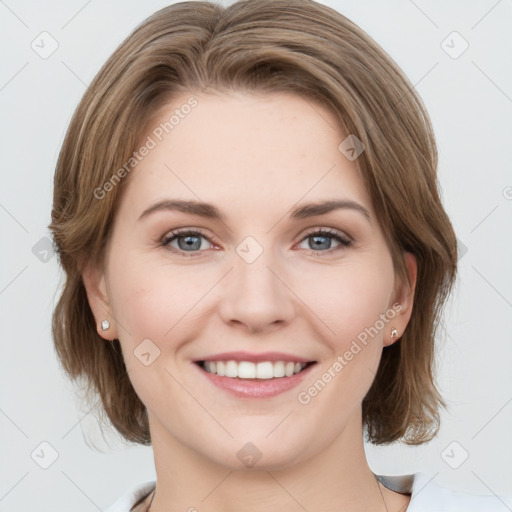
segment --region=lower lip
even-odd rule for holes
[[[208,378],[210,382],[218,387],[223,389],[238,397],[253,398],[269,398],[285,392],[299,385],[315,365],[313,364],[296,374],[290,377],[284,377],[268,379],[244,379],[227,377],[207,372],[198,365],[200,372]]]

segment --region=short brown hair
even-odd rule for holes
[[[336,114],[345,133],[355,135],[366,148],[355,161],[366,185],[391,252],[396,273],[401,278],[408,279],[402,252],[414,253],[418,269],[412,316],[400,340],[385,348],[375,380],[362,403],[363,421],[369,442],[382,445],[399,439],[408,444],[420,444],[432,439],[439,429],[439,406],[447,407],[434,383],[434,342],[441,311],[456,277],[457,247],[454,231],[440,200],[437,178],[437,152],[432,126],[422,101],[398,66],[363,30],[335,10],[310,0],[243,0],[226,7],[200,1],[178,3],[159,10],[139,25],[109,58],[86,91],[73,116],[59,156],[54,179],[54,196],[51,228],[66,280],[54,312],[52,329],[56,350],[66,372],[74,379],[84,379],[89,395],[99,396],[105,413],[119,433],[129,441],[151,444],[147,412],[129,380],[118,340],[108,344],[98,334],[81,275],[85,261],[101,267],[116,207],[127,177],[100,200],[96,193],[131,156],[156,109],[179,93],[244,91],[268,93],[289,92],[301,95],[306,101],[318,101]]]

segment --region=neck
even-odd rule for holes
[[[218,512],[275,512],[292,509],[303,510],[330,510],[386,512],[392,491],[383,488],[377,481],[366,460],[360,419],[355,418],[342,432],[338,438],[324,450],[311,458],[282,469],[275,470],[254,468],[241,470],[223,466],[203,457],[177,441],[155,421],[150,420],[157,477],[156,491],[151,507],[151,512],[167,511]]]

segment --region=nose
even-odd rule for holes
[[[234,257],[234,267],[224,280],[221,302],[219,310],[222,318],[226,323],[252,333],[260,333],[273,330],[290,322],[295,310],[293,293],[287,279],[286,272],[273,255],[271,250],[264,250],[253,262],[236,253]]]

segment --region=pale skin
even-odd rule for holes
[[[364,511],[405,511],[411,498],[378,485],[366,460],[362,436],[361,403],[372,383],[385,347],[397,341],[390,336],[392,328],[403,334],[411,315],[417,268],[413,254],[403,253],[410,280],[402,283],[395,275],[390,252],[357,167],[340,152],[337,145],[347,136],[340,131],[333,113],[320,105],[289,93],[258,94],[193,94],[198,104],[138,165],[127,179],[106,252],[104,270],[87,267],[83,277],[101,337],[119,339],[132,384],[148,410],[157,478],[156,494],[150,511],[185,511],[194,506],[199,512]],[[193,361],[206,355],[238,350],[254,353],[281,351],[316,361],[304,383],[269,399],[241,398],[213,385]],[[398,302],[402,308],[308,404],[301,404],[296,397],[324,374],[362,332]],[[145,210],[165,198],[213,203],[226,217],[223,221],[164,208],[139,218]],[[290,219],[289,211],[303,204],[333,199],[355,202],[367,210],[369,219],[359,209],[347,207],[303,219]],[[183,93],[156,113],[146,136],[193,95]],[[147,367],[133,353],[145,338],[159,348],[161,354]],[[250,264],[235,251],[248,235],[257,241],[263,252]],[[203,231],[192,240],[194,249],[187,251],[184,235],[162,246],[160,240],[178,227]],[[236,454],[250,441],[262,455],[255,466],[248,469]],[[327,228],[332,232],[320,236],[315,247],[311,235]],[[103,318],[110,320],[111,328],[104,333],[99,326]],[[338,241],[336,234],[352,241],[347,247]]]

